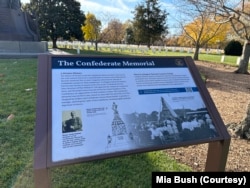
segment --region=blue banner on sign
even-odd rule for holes
[[[189,87],[187,88],[169,88],[153,89],[148,89],[138,90],[138,92],[140,95],[149,94],[153,94],[168,93],[175,93],[190,92],[198,92],[198,88],[196,87]]]
[[[80,68],[89,69],[97,68],[100,69],[105,68],[103,69],[112,68],[163,68],[161,67],[169,68],[173,67],[176,68],[181,67],[179,68],[187,67],[187,65],[183,57],[177,58],[155,57],[70,57],[66,56],[68,57],[52,57],[52,68],[55,69],[66,69],[64,68],[71,69],[76,69]]]

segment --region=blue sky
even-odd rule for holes
[[[126,21],[128,19],[132,19],[134,14],[130,12],[136,8],[134,7],[145,0],[93,0],[80,0],[82,6],[82,10],[86,12],[86,13],[89,12],[93,13],[97,16],[104,13],[104,14],[108,14],[122,21]],[[170,0],[161,0],[160,3],[161,3],[161,7],[167,9],[173,9],[173,5],[169,4]]]
[[[133,20],[133,14],[132,12],[135,8],[135,6],[142,2],[146,1],[144,0],[78,0],[81,4],[81,10],[86,14],[89,12],[94,14],[97,18],[97,19],[101,20],[104,25],[105,20],[106,21],[110,21],[110,19],[118,19],[122,22],[124,22],[129,19]],[[168,25],[170,28],[172,23],[171,21],[174,16],[175,12],[175,8],[173,3],[170,3],[174,0],[159,0],[162,10],[166,10],[166,11],[171,14],[168,16]],[[31,1],[29,0],[21,0],[22,3],[28,3]]]

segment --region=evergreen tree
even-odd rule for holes
[[[146,44],[150,49],[150,47],[155,41],[160,40],[161,40],[162,35],[167,34],[167,29],[168,29],[166,24],[167,18],[168,13],[164,10],[160,9],[159,1],[157,0],[145,0],[145,2],[140,4],[135,7],[134,16],[133,27],[134,25],[134,34],[135,40],[137,44]]]
[[[53,48],[57,48],[56,42],[58,38],[62,38],[68,40],[74,38],[81,40],[83,39],[81,28],[82,24],[84,23],[85,17],[84,13],[80,9],[81,3],[76,0],[31,0],[30,4],[26,5],[26,9],[36,17],[40,31],[41,39],[44,40],[52,40],[53,44]]]

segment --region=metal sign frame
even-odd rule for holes
[[[157,57],[107,56],[87,56],[57,55],[41,55],[38,59],[38,77],[36,123],[35,134],[34,174],[36,187],[50,187],[50,180],[49,169],[53,167],[79,163],[94,160],[152,151],[205,143],[209,144],[205,171],[224,171],[226,163],[231,138],[222,120],[194,62],[191,57]],[[56,143],[58,147],[57,141],[63,142],[63,133],[57,130],[61,129],[58,122],[61,122],[62,117],[56,112],[62,105],[61,95],[62,91],[56,86],[63,83],[56,83],[62,79],[61,74],[64,73],[70,74],[75,72],[82,73],[89,71],[88,76],[93,73],[97,75],[110,70],[109,75],[117,69],[125,75],[135,70],[134,75],[142,75],[139,70],[145,68],[143,72],[155,72],[156,76],[159,71],[166,71],[169,73],[182,71],[184,70],[183,74],[188,80],[193,79],[192,91],[195,91],[194,95],[199,94],[212,121],[217,135],[212,137],[208,136],[197,138],[177,140],[163,144],[137,145],[130,140],[130,144],[126,144],[127,148],[123,148],[109,151],[91,154],[84,152],[79,155],[75,154],[66,156],[67,150],[63,150],[68,145],[63,145],[60,150],[52,144]],[[187,93],[181,94],[188,90],[179,87],[182,83],[184,77],[182,77],[177,88],[167,88],[163,87],[154,89],[146,89],[136,88],[139,96],[146,94],[152,99],[159,95],[166,95],[166,93],[180,93],[181,96]],[[110,110],[114,113],[107,112],[108,116],[113,116],[116,121],[122,121],[121,114],[117,108],[110,106]],[[112,137],[118,136],[124,138],[130,134],[125,129],[123,136],[121,131],[119,134],[112,129]],[[163,99],[163,102],[168,108],[169,113],[172,117],[176,116],[175,111],[170,109]],[[81,140],[82,144],[87,140],[88,136],[84,135]],[[84,109],[85,112],[93,113],[93,109]],[[73,133],[67,133],[67,135],[81,135],[75,132]],[[79,145],[71,146],[73,152],[74,146],[79,148]],[[91,100],[85,104],[92,104]],[[83,75],[84,80],[87,75]],[[189,101],[190,104],[195,101]],[[83,126],[83,132],[86,130]],[[125,64],[120,62],[127,62]],[[65,97],[71,97],[66,95]],[[206,129],[203,133],[206,133]],[[82,145],[81,147],[87,147]]]

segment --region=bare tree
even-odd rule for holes
[[[198,60],[199,58],[199,49],[205,46],[212,40],[217,37],[220,33],[224,32],[223,30],[225,27],[220,23],[218,24],[212,21],[212,16],[210,10],[195,1],[185,0],[180,1],[180,0],[175,4],[181,5],[180,8],[180,12],[182,12],[178,19],[179,24],[182,29],[182,36],[184,37],[193,44],[195,48],[194,57],[193,55],[194,60]],[[183,10],[183,6],[187,7],[187,8]]]
[[[241,58],[239,66],[235,73],[245,74],[249,74],[248,69],[249,60],[250,54],[250,4],[249,0],[238,0],[233,1],[229,0],[189,0],[190,2],[198,4],[202,6],[211,12],[216,23],[224,23],[228,22],[232,25],[231,26],[237,35],[238,36],[245,41]]]
[[[121,43],[123,41],[125,34],[125,30],[121,21],[117,19],[112,19],[108,24],[108,25],[102,32],[102,41],[109,42],[117,44]]]
[[[114,18],[115,17],[107,12],[100,12],[98,13],[99,17],[97,18],[94,14],[94,19],[90,19],[90,25],[92,25],[92,30],[90,29],[88,29],[90,33],[89,34],[93,36],[94,40],[93,39],[91,40],[95,42],[95,50],[98,51],[98,43],[101,42],[106,41],[104,40],[107,36],[108,32],[104,32],[105,30],[105,26],[106,28],[110,21],[111,22]],[[89,38],[88,40],[90,40]]]
[[[248,69],[249,60],[250,54],[250,4],[249,0],[240,0],[236,1],[222,0],[190,0],[194,2],[201,4],[205,7],[211,10],[214,16],[214,20],[219,23],[223,23],[230,22],[231,26],[235,32],[239,37],[245,41],[241,58],[239,66],[235,73],[245,74],[249,74]],[[250,100],[247,106],[247,112],[245,116],[241,123],[237,124],[234,128],[235,134],[242,138],[250,140]]]

